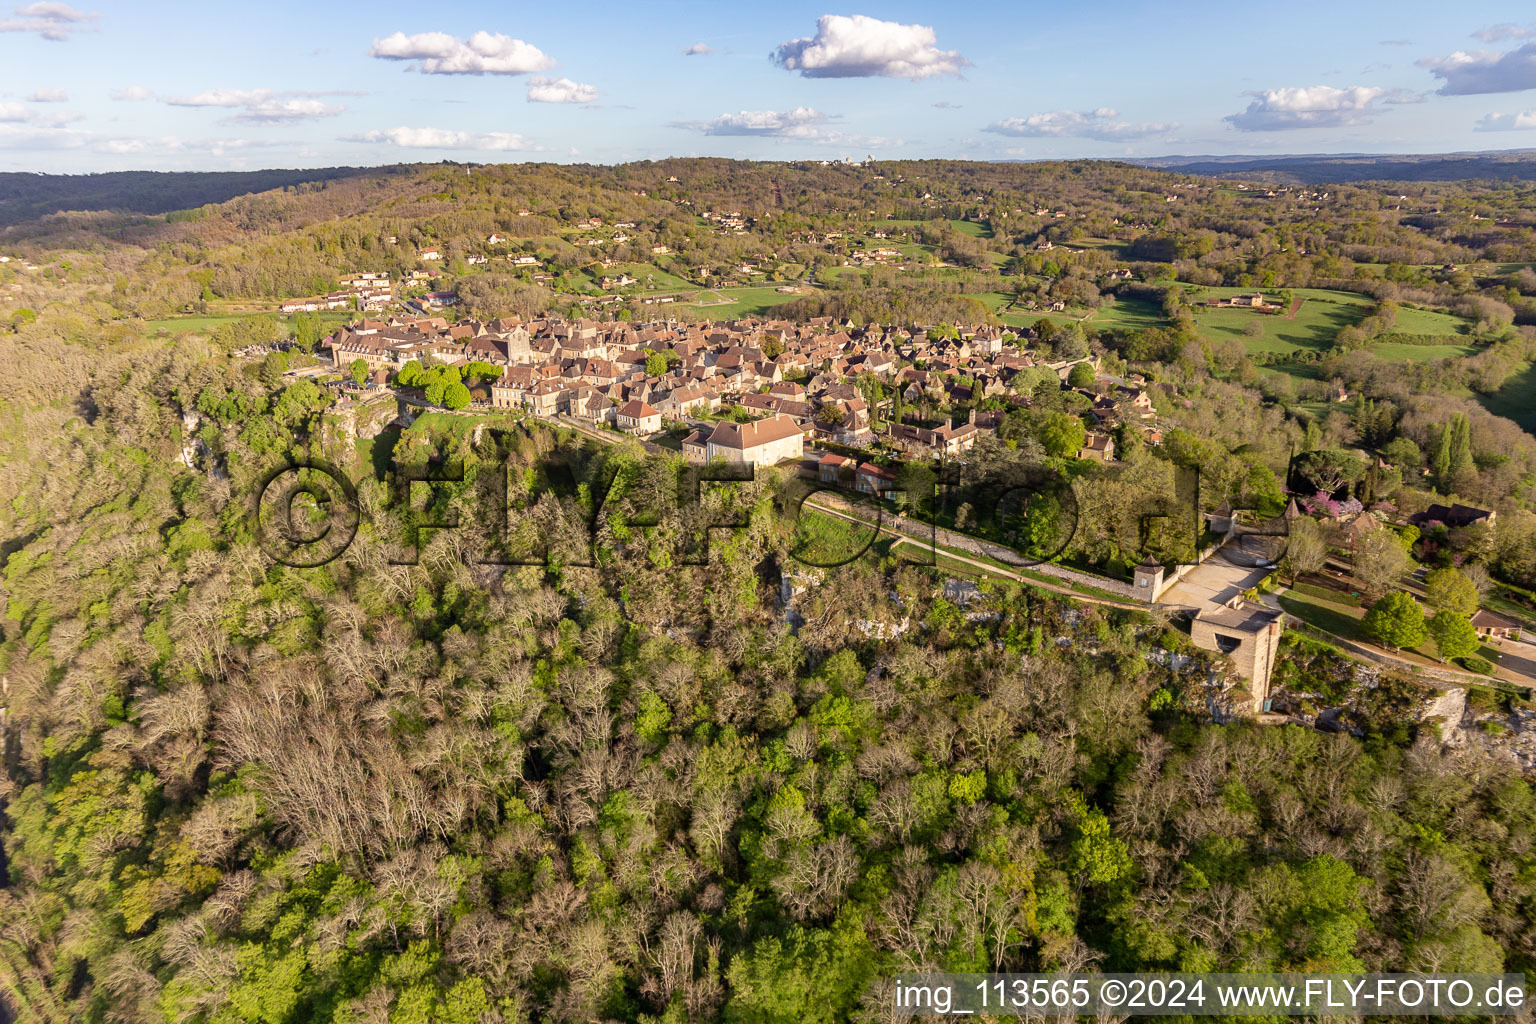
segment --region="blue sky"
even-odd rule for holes
[[[605,162],[692,155],[787,159],[877,156],[1020,159],[1252,153],[1407,152],[1536,148],[1536,9],[1528,3],[1297,3],[1257,11],[1226,4],[1018,3],[727,4],[712,0],[611,4],[174,4],[147,0],[0,2],[0,169],[55,172],[372,164],[440,160]]]

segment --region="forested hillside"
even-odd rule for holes
[[[45,1020],[839,1020],[883,1014],[880,979],[900,969],[1525,969],[1531,964],[1533,887],[1527,864],[1536,800],[1511,763],[1478,751],[1442,753],[1431,730],[1415,736],[1384,706],[1361,737],[1203,722],[1203,657],[1174,674],[1148,655],[1188,644],[1158,620],[999,586],[963,613],[943,597],[932,571],[871,559],[829,573],[795,636],[775,612],[776,572],[791,539],[772,477],[719,494],[709,518],[738,517],[752,525],[716,543],[709,567],[674,564],[680,520],[637,529],[632,516],[668,478],[665,464],[529,427],[512,434],[513,479],[538,489],[548,459],[568,458],[586,481],[617,480],[597,536],[597,565],[486,571],[442,533],[413,567],[387,564],[384,533],[370,527],[342,559],[317,570],[282,569],[253,546],[242,495],[269,455],[323,444],[311,385],[271,386],[232,367],[205,342],[119,343],[105,354],[24,332],[3,342],[24,373],[7,378],[4,497],[31,525],[6,545],[7,887],[0,891],[0,966],[29,1018]],[[223,480],[178,465],[180,412],[205,407],[232,474]],[[435,448],[477,460],[466,436],[422,429],[401,440],[415,457]],[[868,640],[859,622],[921,623],[895,641]],[[87,380],[94,408],[83,418],[71,397]],[[379,501],[385,484],[363,479],[363,504]]]
[[[131,171],[78,175],[51,175],[10,172],[0,173],[0,227],[15,225],[47,215],[67,211],[104,211],[161,214],[306,182],[327,181],[366,173],[379,174],[381,170],[340,167],[311,169],[208,172],[165,172]]]
[[[410,407],[414,421],[362,438],[343,363],[319,372],[321,339],[357,312],[276,314],[278,301],[333,290],[342,275],[389,271],[404,303],[450,289],[466,317],[828,318],[821,333],[888,323],[944,342],[986,326],[1030,358],[1016,388],[985,395],[959,372],[909,407],[946,423],[996,413],[961,472],[1073,480],[1081,523],[1066,553],[1081,566],[1122,572],[1140,556],[1146,499],[1199,467],[1208,512],[1226,501],[1275,516],[1293,499],[1382,518],[1355,578],[1396,593],[1418,568],[1448,573],[1464,600],[1536,600],[1536,214],[1528,184],[1480,181],[1275,189],[1108,163],[759,164],[678,160],[607,167],[432,165],[303,182],[163,214],[96,211],[47,216],[0,229],[0,704],[3,716],[0,986],[25,1021],[837,1022],[888,1018],[887,978],[908,970],[1536,971],[1536,796],[1504,733],[1530,732],[1532,705],[1515,688],[1467,687],[1488,712],[1471,740],[1432,713],[1428,677],[1358,660],[1300,630],[1286,635],[1277,685],[1297,710],[1344,709],[1321,729],[1240,718],[1230,659],[1197,647],[1172,614],[1105,605],[1101,595],[982,574],[884,545],[838,569],[807,569],[789,466],[678,503],[681,456],[492,409],[461,415]],[[252,499],[270,469],[301,458],[327,459],[354,481],[365,518],[353,545],[319,568],[285,568],[258,544]],[[503,487],[520,520],[511,541],[551,555],[542,565],[497,565],[473,531],[431,528]],[[1158,428],[1099,425],[1098,382],[1140,381]],[[397,507],[391,468],[462,464],[465,479]],[[1496,514],[1473,526],[1403,526],[1408,516],[1464,501]],[[1077,457],[1090,426],[1115,437],[1117,464]],[[859,376],[852,385],[877,409],[897,388]],[[1063,355],[1093,363],[1063,382],[1047,361]],[[1263,313],[1229,303],[1256,291],[1274,301]],[[1336,557],[1317,532],[1310,573]]]

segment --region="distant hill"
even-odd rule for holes
[[[1133,160],[1128,162],[1163,170],[1218,177],[1262,180],[1291,184],[1315,184],[1372,181],[1536,180],[1536,149],[1493,152],[1420,155],[1330,154],[1286,155],[1267,157],[1227,156],[1178,156]]]
[[[243,195],[303,183],[338,179],[379,172],[379,168],[335,167],[312,169],[277,169],[223,172],[168,172],[130,171],[75,175],[56,175],[13,172],[0,173],[0,226],[14,225],[60,211],[110,211],[156,214],[221,202]]]

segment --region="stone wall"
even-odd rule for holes
[[[1132,601],[1140,600],[1132,584],[1125,582],[1076,570],[1053,563],[1040,563],[1025,568],[1074,584],[1092,587]]]

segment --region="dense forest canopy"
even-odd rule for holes
[[[381,173],[379,169],[340,167],[311,169],[207,172],[166,172],[130,171],[77,175],[60,175],[0,172],[0,226],[10,226],[62,211],[108,211],[161,214],[211,203],[218,203],[246,194],[311,182],[334,180],[350,176]]]

